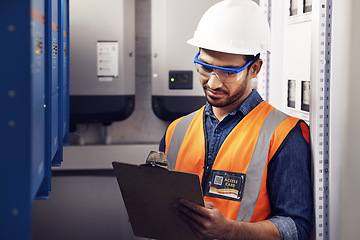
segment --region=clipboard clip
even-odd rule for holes
[[[148,156],[145,162],[145,164],[141,164],[140,166],[147,166],[158,167],[162,168],[170,170],[169,169],[169,164],[166,158],[165,157],[164,153],[159,151],[151,151]]]

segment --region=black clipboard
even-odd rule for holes
[[[203,196],[200,183],[199,176],[196,174],[169,170],[165,168],[149,165],[139,165],[117,162],[112,163],[133,231],[136,236],[163,240],[181,240],[186,239],[188,240],[197,239],[187,224],[177,215],[173,204],[180,198],[184,198],[192,201],[204,206]]]

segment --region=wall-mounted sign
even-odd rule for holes
[[[97,44],[97,74],[100,81],[112,81],[114,77],[118,77],[119,73],[118,62],[118,42],[102,41],[98,41]]]

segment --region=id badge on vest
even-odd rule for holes
[[[217,170],[212,170],[209,176],[208,183],[206,187],[205,196],[219,198],[236,201],[241,201],[243,193],[246,175],[241,173],[229,172]]]

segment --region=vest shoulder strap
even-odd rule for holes
[[[182,118],[178,123],[175,128],[173,135],[170,142],[167,154],[167,161],[168,159],[170,169],[175,169],[175,166],[179,150],[184,138],[187,131],[193,119],[198,112],[199,110],[196,111],[191,113]]]

